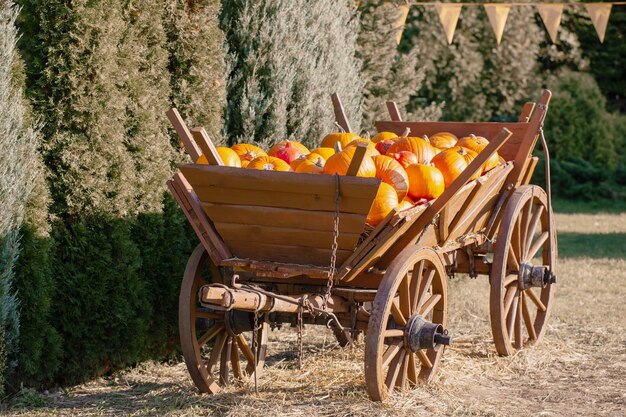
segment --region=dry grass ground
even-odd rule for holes
[[[301,372],[294,369],[295,331],[285,329],[270,334],[269,365],[260,380],[259,395],[254,394],[251,384],[226,389],[222,394],[212,396],[198,395],[182,363],[172,365],[146,364],[113,377],[70,388],[45,396],[35,393],[24,393],[4,415],[33,416],[107,416],[111,415],[164,416],[226,415],[231,416],[324,416],[492,415],[517,416],[626,415],[626,215],[557,215],[560,243],[559,279],[556,300],[546,337],[540,345],[506,358],[498,357],[492,344],[488,319],[488,280],[458,277],[450,282],[451,305],[450,330],[455,337],[454,344],[445,354],[440,374],[431,384],[398,394],[383,404],[371,402],[365,393],[363,375],[363,347],[340,349],[329,330],[310,326],[306,328],[305,367]]]

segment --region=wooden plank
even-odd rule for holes
[[[209,164],[214,165],[224,166],[223,162],[206,130],[202,127],[197,127],[192,129],[192,135],[196,142],[200,147]]]
[[[268,226],[300,229],[304,232],[309,230],[322,231],[332,231],[334,223],[334,213],[329,211],[323,211],[288,209],[281,208],[241,205],[213,204],[204,202],[202,205],[209,218],[216,223],[236,223],[245,224],[254,218],[254,224],[261,226]],[[366,216],[362,214],[339,213],[339,232],[361,234],[364,229]]]
[[[527,163],[521,184],[525,185],[530,183],[531,180],[535,169],[538,163],[538,157],[533,156],[535,157],[529,158],[529,159]]]
[[[270,244],[260,244],[250,245],[249,240],[240,240],[226,239],[226,243],[236,257],[241,258],[247,258],[260,261],[287,263],[307,265],[327,266],[330,265],[331,253],[331,249],[309,248],[302,246],[276,245]],[[353,252],[347,250],[337,250],[337,262],[341,263]]]
[[[357,143],[356,149],[349,166],[346,175],[349,176],[356,176],[366,155],[367,150],[368,148],[368,144],[364,142]]]
[[[386,267],[400,251],[414,242],[421,233],[425,226],[435,218],[456,193],[460,191],[467,182],[483,165],[489,157],[502,147],[511,136],[511,132],[504,127],[501,132],[488,144],[449,187],[445,189],[443,193],[414,221],[409,229],[398,239],[381,260],[382,267]]]
[[[445,205],[440,214],[437,222],[438,236],[438,241],[443,242],[447,240],[450,232],[450,225],[470,194],[472,193],[476,186],[477,182],[474,181],[467,184]]]
[[[195,142],[190,132],[183,119],[176,108],[172,108],[166,112],[166,115],[170,121],[178,135],[186,152],[191,158],[193,162],[197,161],[201,154],[201,150]]]
[[[228,266],[242,268],[252,271],[272,272],[271,276],[278,278],[288,278],[293,276],[306,275],[313,278],[327,278],[328,272],[328,268],[322,267],[307,266],[296,264],[276,263],[259,261],[247,259],[233,258],[224,260],[220,264],[220,266]],[[270,274],[264,274],[267,276]]]
[[[194,188],[198,186],[215,186],[243,190],[274,191],[292,193],[314,194],[334,197],[336,192],[336,180],[334,175],[313,175],[305,173],[283,172],[227,167],[219,167],[208,165],[184,164],[179,166],[180,170]],[[340,193],[342,198],[353,197],[373,200],[376,194],[380,180],[375,178],[371,178],[340,176]]]
[[[528,122],[533,112],[535,107],[535,103],[533,102],[528,102],[523,105],[522,111],[518,119],[518,122],[522,122],[523,123]]]
[[[387,101],[386,103],[386,107],[392,121],[402,121],[402,118],[399,110],[397,104],[393,101]]]
[[[232,188],[194,185],[193,187],[196,193],[202,202],[238,205],[245,205],[294,209],[335,212],[335,198],[330,196],[307,193],[304,187],[302,193],[270,192],[263,190],[243,190]],[[339,204],[340,211],[346,213],[367,214],[372,204],[373,200],[358,198],[342,197]]]
[[[336,122],[338,123],[345,132],[352,132],[351,126],[347,117],[343,106],[339,97],[337,93],[332,93],[331,98],[333,105]]]
[[[407,127],[411,129],[411,136],[420,136],[424,135],[431,136],[437,133],[446,131],[454,134],[459,137],[466,136],[473,134],[484,137],[490,141],[499,133],[502,128],[507,128],[512,132],[512,136],[503,147],[499,150],[499,154],[507,161],[514,159],[519,147],[525,136],[530,126],[529,123],[521,123],[513,122],[509,123],[493,122],[408,122],[386,121],[378,121],[375,123],[378,131],[389,131],[401,135]]]
[[[485,176],[479,178],[471,196],[468,197],[450,225],[450,234],[441,246],[451,240],[453,240],[467,233],[477,232],[483,228],[487,219],[499,197],[499,194],[508,174],[513,169],[513,164],[509,163],[501,167],[497,167]]]
[[[250,245],[265,244],[291,245],[309,248],[317,248],[328,249],[332,247],[333,237],[333,231],[320,231],[264,226],[253,224],[255,219],[250,219],[247,224],[227,223],[214,223],[216,229],[225,241],[236,240],[247,240]],[[338,248],[352,251],[360,238],[360,234],[340,233],[337,238]]]

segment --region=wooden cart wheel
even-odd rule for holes
[[[553,277],[549,268],[550,262],[556,266],[557,246],[554,224],[548,225],[547,198],[546,193],[540,187],[532,185],[524,185],[515,190],[507,204],[497,236],[490,279],[490,312],[492,331],[497,351],[501,356],[507,356],[524,347],[540,341],[545,332],[554,293]],[[552,227],[552,242],[549,236],[548,227]]]
[[[374,301],[367,332],[365,350],[365,373],[367,390],[372,400],[381,401],[396,388],[414,387],[420,382],[427,382],[436,372],[444,350],[443,344],[450,344],[450,339],[444,329],[447,324],[447,277],[441,260],[432,249],[413,247],[405,248],[390,265],[383,278]]]
[[[201,307],[198,301],[198,289],[209,282],[204,277],[211,276],[213,282],[222,282],[222,276],[218,267],[213,263],[201,243],[194,251],[188,261],[183,280],[179,300],[179,331],[184,359],[194,383],[201,392],[216,393],[229,383],[231,376],[239,380],[254,373],[254,358],[252,338],[253,314],[239,311],[221,312],[211,310]],[[267,343],[268,325],[259,317],[260,328],[257,332],[257,376],[263,367]]]

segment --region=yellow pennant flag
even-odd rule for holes
[[[452,43],[453,38],[462,7],[462,4],[449,4],[451,3],[443,4],[440,3],[435,5],[438,14],[445,33],[449,45]]]
[[[400,15],[399,13],[398,19],[395,26],[397,29],[396,40],[397,45],[400,43],[405,24],[407,19],[410,8],[409,4],[403,4],[398,6],[400,10]]]
[[[536,4],[537,9],[546,28],[551,39],[552,43],[556,43],[557,39],[557,34],[561,19],[563,10],[563,4]]]
[[[603,43],[610,14],[612,5],[611,3],[587,3],[585,5],[594,26],[599,37],[601,43]]]
[[[504,4],[484,4],[484,7],[487,13],[489,21],[496,36],[497,41],[498,45],[500,44],[506,22],[511,6]]]

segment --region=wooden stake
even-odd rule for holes
[[[333,93],[331,96],[332,101],[336,120],[339,125],[343,128],[345,132],[349,133],[353,132],[352,131],[351,127],[340,99],[337,93]]]
[[[166,112],[166,115],[170,121],[177,133],[182,142],[184,148],[187,153],[191,158],[194,163],[197,161],[201,154],[201,150],[200,149],[195,142],[189,130],[184,121],[179,113],[176,108],[172,108]]]
[[[386,104],[387,109],[389,114],[392,121],[402,121],[402,118],[397,105],[394,101],[387,101]]]
[[[357,144],[355,152],[349,167],[347,171],[347,176],[356,176],[366,155],[367,151],[368,144],[364,142],[361,142]]]
[[[200,147],[204,155],[208,159],[209,164],[223,166],[224,164],[213,143],[205,129],[202,127],[197,127],[192,129],[192,133],[193,137],[197,143]]]

